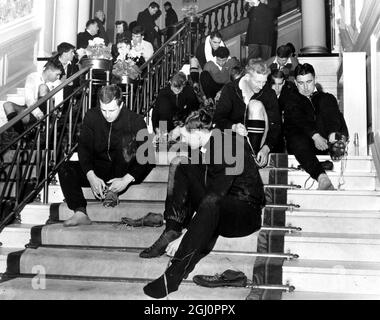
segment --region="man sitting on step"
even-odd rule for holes
[[[87,203],[81,187],[91,187],[93,193],[96,198],[103,201],[104,207],[115,207],[118,203],[118,196],[132,185],[142,183],[154,166],[150,164],[141,165],[137,162],[136,151],[141,143],[136,142],[136,136],[139,131],[148,129],[142,117],[128,110],[123,102],[121,89],[115,85],[102,87],[98,93],[100,106],[92,109],[86,115],[80,136],[78,150],[79,162],[66,162],[59,171],[59,179],[68,208],[74,211],[73,217],[64,223],[65,227],[91,224],[86,209]]]
[[[25,86],[25,105],[19,105],[12,102],[5,102],[3,106],[8,122],[21,113],[30,108],[38,102],[38,100],[47,95],[54,87],[61,76],[61,70],[59,65],[54,62],[50,61],[44,66],[43,72],[34,72],[27,76]],[[18,134],[21,134],[31,125],[42,119],[47,112],[46,103],[32,111],[32,113],[26,116],[13,127]]]
[[[231,132],[223,132],[217,129],[212,131],[212,120],[210,115],[202,109],[190,115],[181,131],[182,142],[187,143],[198,156],[198,150],[201,150],[202,161],[197,165],[193,160],[197,159],[192,155],[189,162],[187,158],[178,158],[171,166],[165,210],[166,229],[152,247],[145,250],[139,256],[143,258],[154,258],[163,255],[169,244],[177,239],[180,243],[169,268],[164,275],[146,286],[143,292],[154,298],[163,298],[168,294],[177,290],[180,284],[193,270],[198,262],[210,253],[213,249],[219,236],[230,238],[244,237],[252,234],[261,228],[262,209],[265,205],[265,198],[263,183],[249,145],[246,138]],[[233,154],[237,155],[234,162],[229,159]],[[186,227],[187,231],[181,239],[182,232]]]
[[[339,136],[343,135],[346,143],[348,136],[348,130],[343,116],[339,109],[336,98],[331,94],[320,92],[316,89],[316,76],[315,71],[312,65],[306,63],[298,65],[295,71],[295,81],[298,91],[292,92],[287,98],[284,104],[284,118],[285,136],[287,143],[287,147],[289,154],[294,154],[303,169],[314,179],[318,181],[318,190],[334,190],[334,186],[317,158],[317,155],[328,154],[329,146],[339,140]]]

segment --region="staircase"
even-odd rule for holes
[[[154,243],[164,228],[116,228],[115,224],[123,217],[139,218],[149,212],[163,213],[168,175],[168,164],[173,155],[158,154],[157,159],[158,165],[141,185],[134,187],[121,197],[121,205],[114,209],[105,209],[95,201],[89,188],[84,190],[89,201],[88,214],[95,224],[74,228],[63,228],[62,221],[68,219],[72,214],[62,199],[59,183],[50,187],[49,197],[52,204],[46,205],[35,203],[28,205],[21,213],[22,224],[7,226],[0,235],[0,240],[3,244],[0,250],[0,272],[5,280],[0,285],[0,299],[110,299],[143,300],[147,299],[142,290],[143,286],[163,273],[169,261],[168,256],[146,261],[138,257],[139,252]],[[296,254],[300,259],[280,262],[282,284],[294,286],[296,291],[282,294],[282,300],[314,299],[380,299],[379,283],[380,279],[380,234],[379,191],[377,177],[371,157],[348,157],[344,177],[346,182],[340,191],[328,192],[300,189],[286,191],[288,204],[300,205],[298,209],[287,209],[285,226],[302,228],[301,232],[293,232],[284,236],[284,253]],[[213,252],[200,263],[176,293],[169,296],[170,300],[244,300],[250,292],[250,288],[237,288],[209,289],[196,286],[190,281],[195,274],[216,274],[228,269],[241,270],[251,279],[253,266],[257,266],[260,262],[256,252],[260,252],[260,234],[266,232],[264,227],[262,231],[245,238],[235,239],[220,238]],[[304,172],[291,170],[288,174],[288,184],[298,184],[302,186],[309,176]],[[265,184],[272,183],[270,169],[261,172]],[[342,163],[338,162],[329,176],[337,179]],[[290,155],[286,166],[296,168],[299,163]],[[41,284],[44,290],[37,290]],[[326,156],[319,159],[324,162]]]
[[[170,261],[168,257],[150,260],[139,259],[138,253],[153,244],[162,232],[164,228],[116,228],[115,223],[120,221],[122,217],[140,218],[149,212],[163,213],[168,176],[168,159],[157,158],[159,165],[155,168],[142,185],[134,187],[121,197],[121,205],[114,209],[106,209],[95,202],[90,190],[84,189],[90,203],[87,211],[94,224],[75,228],[63,228],[62,222],[72,215],[64,203],[53,205],[43,205],[36,203],[27,206],[21,214],[22,224],[7,226],[0,235],[0,241],[4,244],[0,250],[0,273],[4,274],[3,279],[9,280],[0,284],[0,299],[115,299],[140,300],[149,299],[144,294],[142,289],[145,284],[161,275]],[[241,239],[220,239],[211,255],[204,259],[190,276],[188,281],[196,274],[211,274],[220,273],[228,269],[241,270],[251,278],[255,258],[253,254],[257,246],[257,234]],[[186,280],[178,292],[171,295],[169,299],[182,300],[195,299],[236,300],[244,300],[249,292],[250,288],[212,290],[198,287]],[[46,290],[35,290],[32,284],[35,275],[39,272],[46,275]],[[62,202],[59,184],[51,187],[50,198],[52,202]],[[48,219],[54,224],[44,225]]]
[[[283,266],[283,282],[296,287],[295,293],[284,293],[282,299],[287,300],[310,299],[314,300],[323,299],[380,299],[380,212],[380,192],[378,179],[371,157],[349,157],[344,177],[346,182],[340,191],[326,192],[312,190],[297,190],[287,192],[290,203],[298,204],[300,208],[286,212],[286,224],[302,228],[302,232],[298,232],[285,236],[285,251],[299,255],[299,260],[285,262]],[[290,179],[296,182],[302,182],[302,173],[289,173]],[[334,172],[328,174],[335,178],[340,170],[339,164]],[[290,159],[290,166],[296,161]]]

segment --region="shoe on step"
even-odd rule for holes
[[[203,275],[198,275],[193,278],[193,282],[198,285],[204,287],[212,288],[221,287],[247,287],[247,279],[246,275],[242,272],[235,271],[231,270],[227,270],[221,274],[217,274],[213,276]]]
[[[64,222],[64,227],[74,227],[82,225],[91,225],[92,223],[92,222],[87,215],[81,212],[76,212],[71,218]]]
[[[155,228],[158,227],[162,227],[164,223],[164,220],[162,214],[150,213],[149,214],[142,218],[134,220],[129,218],[122,218],[121,224],[128,226],[137,227],[151,227]]]
[[[330,179],[327,175],[328,174],[321,174],[318,178],[318,190],[335,190],[335,189]]]
[[[181,232],[173,231],[175,230],[172,230],[168,231],[164,231],[160,237],[151,247],[146,249],[139,254],[140,258],[148,259],[152,258],[156,258],[161,256],[166,253],[165,252],[168,245],[175,240],[179,238],[182,234]]]

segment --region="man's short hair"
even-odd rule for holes
[[[218,58],[222,59],[227,58],[230,56],[230,52],[228,48],[224,47],[219,47],[215,52],[215,56]]]
[[[172,6],[171,2],[168,1],[164,3],[164,7],[168,6],[168,7],[172,8]]]
[[[91,25],[96,24],[98,24],[96,20],[95,19],[91,19],[87,21],[86,25],[86,29],[88,29]]]
[[[75,50],[75,46],[69,43],[65,42],[62,43],[57,46],[57,51],[59,56],[60,56],[64,53],[66,53],[72,50]]]
[[[271,74],[271,77],[275,79],[284,79],[286,78],[285,74],[282,70],[276,69],[274,69]]]
[[[158,3],[156,2],[151,2],[149,6],[149,7],[154,9],[155,8],[159,9],[160,8]]]
[[[210,39],[218,38],[223,40],[223,38],[220,32],[218,31],[214,31],[210,33]]]
[[[182,72],[178,72],[180,73],[175,74],[171,80],[171,85],[176,88],[183,88],[186,84],[187,79],[185,74]]]
[[[126,21],[122,20],[119,20],[115,22],[116,27],[118,25],[123,25],[124,32],[128,30],[128,23]]]
[[[99,90],[98,95],[99,101],[103,103],[104,104],[108,104],[110,103],[114,100],[116,100],[117,104],[120,106],[122,102],[122,91],[120,87],[116,85],[107,85],[109,86],[104,86]]]
[[[294,55],[296,54],[296,49],[294,45],[292,45],[294,44],[290,42],[285,45],[288,46],[291,51],[291,54]]]
[[[297,78],[299,76],[304,76],[308,74],[313,74],[311,75],[315,78],[316,75],[314,67],[310,64],[306,63],[304,64],[300,64],[296,67],[295,72],[295,78]]]
[[[58,63],[53,60],[49,60],[44,66],[43,70],[46,71],[48,70],[53,71],[61,71],[61,67],[58,64]]]
[[[262,60],[258,61],[251,59],[248,63],[246,67],[246,71],[247,73],[251,73],[256,72],[257,74],[268,75],[270,74],[270,70],[269,68]]]
[[[135,34],[144,35],[145,31],[144,27],[139,25],[138,25],[134,27],[132,31],[132,34]]]
[[[280,46],[277,50],[277,57],[282,58],[288,58],[286,59],[290,58],[290,57],[292,53],[290,47],[286,45],[284,45]]]

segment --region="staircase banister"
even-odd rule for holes
[[[203,15],[209,12],[215,11],[226,6],[231,3],[239,2],[241,0],[228,0],[218,4],[217,4],[209,8],[203,10],[198,13],[199,15]]]
[[[166,41],[164,45],[162,45],[160,49],[157,50],[151,58],[142,65],[140,69],[143,71],[147,68],[154,59],[161,54],[170,43],[171,42],[188,26],[186,24],[180,28],[170,39]]]
[[[4,133],[6,131],[12,127],[18,122],[20,121],[26,116],[30,114],[44,103],[51,99],[53,97],[60,91],[74,81],[84,74],[86,74],[90,69],[90,67],[86,67],[81,70],[63,82],[56,88],[50,92],[45,96],[39,100],[32,106],[28,108],[17,116],[5,124],[4,126],[0,127],[0,134]]]

